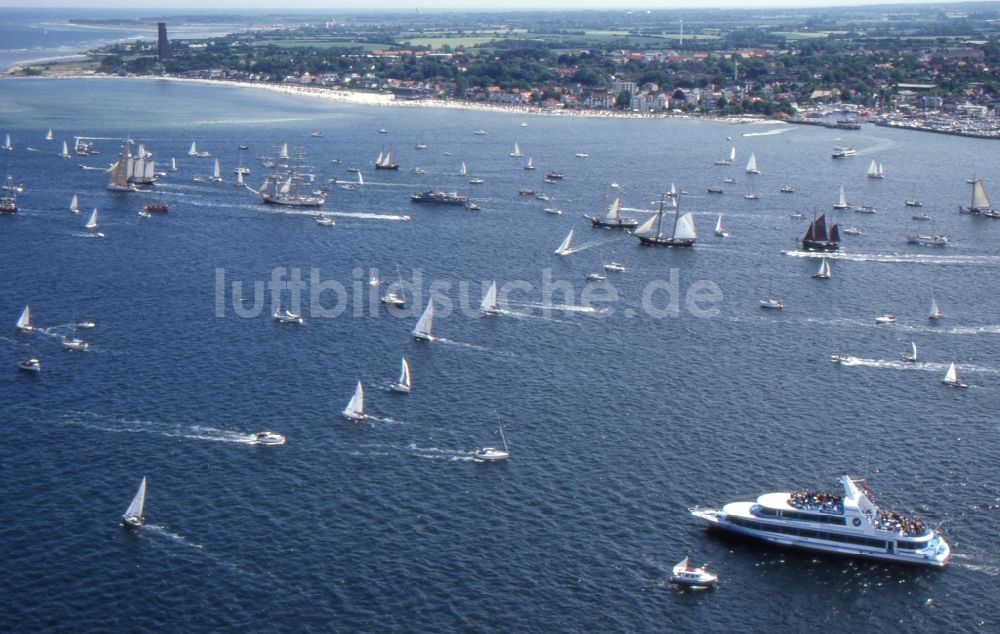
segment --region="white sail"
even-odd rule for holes
[[[942,313],[938,304],[935,297],[932,294],[932,297],[928,317],[932,319],[936,319],[941,317]]]
[[[112,166],[109,171],[109,176],[107,188],[114,191],[130,191],[133,189],[129,182],[129,169],[131,166],[131,158],[128,143],[124,143],[120,157]]]
[[[515,142],[514,145],[514,149],[512,153],[511,154],[512,157],[521,157],[522,155],[521,150],[517,142]]]
[[[46,141],[52,141],[54,138],[53,130],[49,129],[45,137]]]
[[[375,162],[376,165],[381,165],[384,159],[384,154],[381,150]]]
[[[533,162],[533,158],[531,157],[530,156],[526,165],[526,169],[530,170],[535,168],[534,167]]]
[[[59,155],[62,158],[70,158],[70,152],[69,154],[68,144],[64,140],[62,144],[62,149]]]
[[[915,342],[911,342],[912,356],[912,361],[916,361],[918,357],[917,346]]]
[[[79,213],[78,196],[74,194],[70,203],[69,210],[74,213]]]
[[[279,189],[279,192],[283,194],[288,194],[291,190],[293,183],[293,177],[289,176],[287,180],[283,183]]]
[[[288,144],[283,144],[279,154],[279,158],[286,159],[290,158]]]
[[[98,209],[95,207],[88,221],[84,227],[92,231],[98,227]]]
[[[944,378],[944,382],[949,383],[957,383],[958,381],[956,364],[953,362],[951,362]]]
[[[757,163],[756,162],[755,153],[751,153],[745,171],[748,173],[758,173]]]
[[[880,162],[878,165],[878,177],[882,179],[885,175],[884,165]]]
[[[433,312],[434,302],[432,297],[424,311],[415,326],[412,332],[414,337],[422,339],[432,339]]]
[[[215,159],[213,171],[213,180],[221,180],[221,172],[219,160]]]
[[[729,156],[729,161],[731,162],[735,162],[736,158],[736,149],[734,145],[731,149]]]
[[[868,177],[876,178],[879,174],[877,162],[873,158],[867,172]]]
[[[145,168],[141,176],[147,181],[151,181],[155,180],[156,176],[155,169],[155,161],[148,159],[145,164]]]
[[[573,236],[574,232],[572,228],[566,237],[554,253],[558,255],[568,255],[571,251],[571,243]]]
[[[177,169],[176,162],[175,158],[171,158],[171,171],[176,171]]]
[[[719,214],[715,230],[716,235],[721,235],[725,233],[723,225],[723,214]]]
[[[612,202],[608,209],[606,216],[606,220],[612,222],[616,222],[620,219],[621,194],[618,194]]]
[[[364,184],[364,180],[362,174],[359,169],[357,173],[357,183],[359,186]]]
[[[827,279],[831,277],[831,269],[828,261],[825,257],[821,261],[816,277],[824,279]]]
[[[676,187],[674,183],[671,183],[670,191],[669,191],[668,195],[673,197],[677,196],[677,191]]]
[[[243,172],[238,170],[237,175],[237,185],[243,185],[244,183],[244,179]]]
[[[659,214],[654,214],[647,219],[642,225],[635,229],[634,233],[637,235],[646,235],[650,234],[653,230],[659,216]]]
[[[135,495],[125,512],[123,517],[127,520],[135,520],[140,523],[143,518],[144,506],[146,494],[147,482],[146,477],[144,476]]]
[[[990,200],[986,193],[982,179],[977,179],[973,185],[973,190],[971,206],[972,209],[988,209],[992,206]]]
[[[410,383],[410,364],[406,361],[406,357],[403,357],[403,361],[400,365],[399,372],[399,384],[404,386],[408,389],[413,386]]]
[[[196,142],[193,141],[188,152],[189,157],[190,156],[196,156],[198,155],[198,151],[196,146]]]
[[[461,164],[461,169],[460,167],[459,175],[465,176],[468,172],[467,167],[465,162],[463,161]]]
[[[17,321],[16,325],[17,329],[22,330],[31,330],[33,326],[32,327],[31,319],[30,306],[26,305]]]
[[[388,166],[392,165],[392,153],[391,149],[387,150],[384,158],[381,165]]]
[[[4,150],[12,150],[13,148],[11,138],[9,134],[5,134],[5,141],[3,147]]]
[[[678,218],[676,222],[673,237],[676,240],[693,240],[697,238],[695,227],[693,214],[688,212]]]
[[[838,205],[843,206],[847,206],[847,203],[845,189],[843,185],[840,186],[839,194]]]
[[[495,281],[492,282],[482,300],[480,310],[485,313],[494,312],[497,310],[497,286]]]
[[[360,418],[364,416],[364,393],[361,381],[357,381],[356,389],[352,397],[344,411],[344,415],[353,418]]]

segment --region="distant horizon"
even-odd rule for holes
[[[118,1],[102,0],[48,0],[43,6],[17,6],[3,7],[8,10],[31,10],[72,9],[130,14],[141,12],[163,12],[182,11],[209,15],[223,13],[245,13],[277,15],[287,15],[301,12],[324,13],[393,13],[418,11],[458,13],[498,13],[568,11],[611,11],[616,12],[733,9],[830,9],[839,7],[884,6],[951,5],[999,4],[996,0],[912,0],[901,2],[897,0],[723,0],[708,6],[695,0],[634,0],[623,6],[614,4],[607,0],[544,0],[540,3],[532,0],[511,0],[500,6],[489,0],[385,0],[377,7],[358,9],[356,5],[346,6],[324,0],[295,0],[294,6],[276,7],[271,3],[255,3],[251,0],[216,0],[209,10],[201,0],[176,0],[167,5],[157,0],[134,0],[125,8]]]

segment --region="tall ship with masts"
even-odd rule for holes
[[[129,182],[129,172],[132,162],[132,157],[130,149],[130,144],[127,139],[123,144],[119,157],[108,170],[108,176],[107,189],[112,191],[121,192],[130,192],[135,191],[135,187]]]
[[[157,178],[154,161],[151,153],[146,150],[140,143],[135,154],[127,163],[127,179],[130,184],[141,186],[150,186],[154,184]]]
[[[639,240],[641,245],[654,246],[681,247],[692,247],[697,238],[693,215],[689,212],[682,215],[679,214],[677,198],[671,198],[674,209],[674,220],[672,229],[669,236],[662,234],[662,223],[664,212],[664,206],[665,196],[661,196],[659,211],[633,232]]]
[[[399,170],[399,165],[393,161],[392,151],[391,147],[386,150],[380,152],[374,163],[375,170]]]
[[[640,223],[636,218],[621,216],[622,192],[619,187],[615,192],[615,196],[609,205],[606,204],[607,210],[605,216],[593,216],[585,215],[591,222],[594,228],[624,228],[628,229],[637,227]]]
[[[840,241],[839,227],[836,223],[830,227],[827,231],[825,213],[816,218],[811,222],[807,231],[801,242],[803,249],[807,251],[831,251],[838,250]]]
[[[1000,218],[1000,211],[992,208],[991,202],[986,192],[982,179],[974,179],[972,183],[972,195],[969,207],[959,207],[960,212],[994,218]]]
[[[275,171],[268,175],[258,191],[264,203],[284,206],[301,207],[320,207],[325,201],[325,196],[317,193],[302,192],[302,181],[312,181],[312,175],[303,164],[304,156],[302,150],[297,148],[293,159],[290,163],[277,165]]]

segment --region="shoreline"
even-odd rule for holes
[[[596,110],[550,109],[534,106],[495,104],[436,98],[399,100],[391,93],[379,93],[349,90],[333,90],[319,87],[257,82],[164,76],[132,76],[124,77],[96,74],[58,74],[29,77],[15,76],[8,73],[0,79],[39,80],[101,79],[157,81],[165,81],[261,90],[322,99],[357,105],[392,107],[422,107],[543,116],[563,116],[593,118],[656,119],[706,121],[730,124],[760,124],[789,125],[787,121],[776,119],[749,116],[727,117],[686,113],[646,113]]]

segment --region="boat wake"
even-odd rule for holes
[[[456,341],[441,337],[436,336],[432,339],[436,343],[442,343],[453,346],[483,352],[491,352],[492,350],[487,347],[469,343]]]
[[[419,447],[414,442],[406,447],[414,456],[427,459],[436,460],[441,460],[451,462],[477,462],[480,460],[474,457],[473,452],[439,448],[433,447]]]
[[[845,356],[839,365],[846,366],[861,366],[882,369],[887,369],[909,371],[919,371],[943,374],[949,367],[949,363],[919,362],[913,363],[901,361],[872,359],[850,356]],[[963,374],[972,373],[1000,376],[1000,369],[964,364],[959,367]]]
[[[106,417],[93,412],[81,411],[72,411],[62,415],[62,419],[68,424],[76,425],[89,429],[114,433],[147,433],[166,437],[250,445],[255,444],[254,434],[203,426],[176,424],[147,420],[122,417]]]
[[[505,309],[497,309],[498,316],[509,317],[521,319],[538,319],[554,323],[574,325],[581,325],[579,323],[559,319],[544,315],[539,315],[528,312],[523,312]],[[527,307],[526,305],[520,305],[518,306]]]
[[[101,232],[75,232],[72,234],[76,237],[89,238],[106,238],[105,234]]]
[[[608,314],[608,308],[604,307],[594,307],[577,305],[559,304],[554,304],[530,303],[524,303],[518,305],[529,308],[544,310],[556,310],[564,312],[568,312],[588,314]]]
[[[791,257],[838,260],[860,262],[949,265],[976,266],[1000,266],[1000,256],[953,255],[955,256],[939,255],[901,254],[896,253],[888,254],[872,253],[868,254],[847,252],[786,251],[785,254]]]
[[[403,215],[385,214],[373,212],[349,212],[323,211],[323,215],[330,216],[370,220],[393,221],[409,221],[412,219],[410,215]]]
[[[761,132],[755,132],[743,133],[741,137],[752,137],[771,136],[783,133],[791,130],[791,127],[785,127],[783,128],[776,128]]]
[[[1000,576],[1000,566],[988,564],[972,563],[977,560],[973,555],[958,553],[953,553],[951,557],[952,566],[959,566],[965,569],[986,574],[993,577]]]
[[[190,541],[181,535],[173,532],[161,525],[147,523],[142,525],[142,530],[154,533],[161,536],[166,537],[177,543],[185,545],[199,550],[203,550],[203,545]]]

